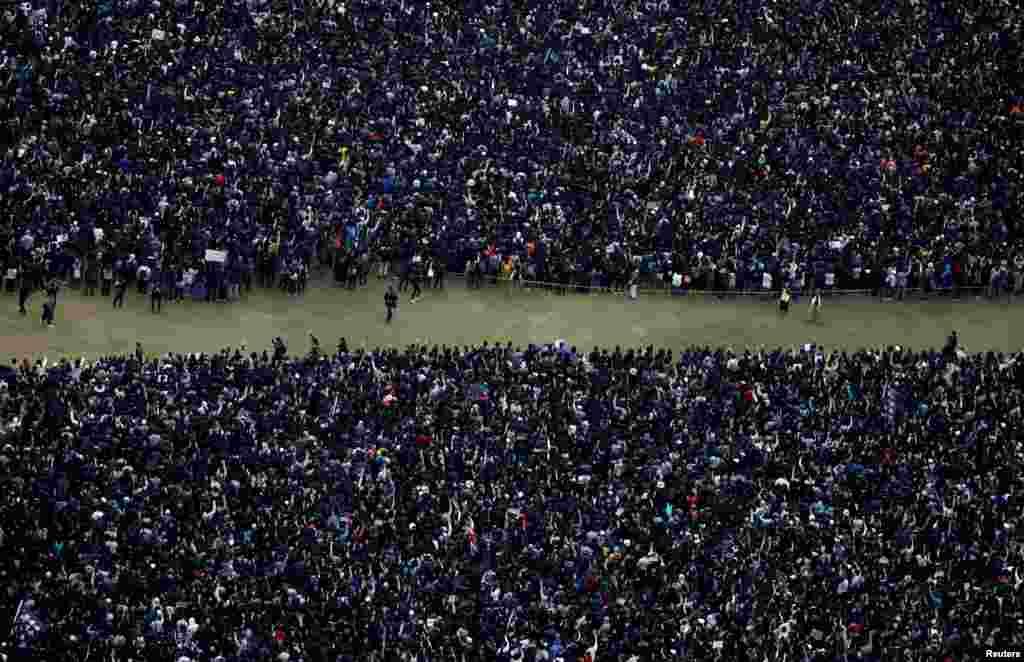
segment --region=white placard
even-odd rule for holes
[[[205,251],[206,261],[209,262],[225,263],[227,258],[227,251],[215,250],[209,250],[209,249]]]

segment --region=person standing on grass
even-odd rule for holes
[[[413,291],[411,296],[410,303],[415,303],[421,298],[422,294],[420,283],[420,271],[418,262],[410,265],[408,273],[408,277]]]
[[[1014,296],[1019,296],[1023,290],[1024,292],[1024,253],[1019,253],[1014,257],[1013,288],[1012,292]]]
[[[42,314],[41,321],[43,325],[53,329],[54,325],[54,315],[55,305],[49,300],[44,302],[42,310]]]
[[[436,259],[433,266],[434,273],[433,276],[433,285],[434,289],[444,289],[444,278],[447,265],[442,259]]]
[[[636,300],[638,297],[638,285],[640,277],[640,273],[639,268],[634,268],[629,277],[627,289],[627,296],[628,300]]]
[[[358,263],[358,282],[359,286],[366,286],[368,281],[368,277],[370,269],[370,262],[368,249],[363,249],[359,256]]]
[[[471,289],[474,288],[475,267],[476,263],[474,259],[470,259],[466,261],[465,270],[465,275],[467,287]]]
[[[19,311],[21,315],[27,315],[27,304],[32,292],[31,280],[28,274],[23,272],[21,275],[19,290]]]
[[[784,287],[781,294],[779,302],[779,306],[780,314],[784,316],[788,313],[789,308],[791,300],[791,295],[790,291],[788,287]]]
[[[404,260],[400,266],[400,277],[398,287],[398,292],[403,292],[408,284],[410,283],[414,266],[411,262],[410,262]]]
[[[123,276],[119,275],[116,280],[114,287],[113,308],[123,308],[124,302],[125,292],[127,288],[127,281]]]
[[[113,269],[111,263],[105,263],[103,267],[101,289],[101,296],[110,296],[113,279]]]
[[[151,269],[148,265],[144,264],[138,268],[137,275],[138,294],[146,294],[146,290],[148,285],[151,273]]]
[[[902,302],[905,298],[907,289],[909,285],[910,267],[909,258],[902,258],[897,265],[896,278],[896,300]]]
[[[172,301],[181,301],[184,299],[185,287],[185,274],[180,266],[175,270],[174,283],[174,291],[172,297]]]
[[[393,285],[389,283],[385,296],[385,303],[387,314],[386,319],[386,323],[390,324],[393,318],[394,311],[398,304],[398,296],[394,289]]]
[[[348,265],[346,279],[346,285],[348,289],[352,290],[356,289],[359,278],[359,266],[358,259],[355,255],[351,255],[348,260]]]
[[[809,317],[811,322],[818,322],[820,318],[821,304],[821,294],[819,289],[813,289],[810,299],[809,312]]]
[[[433,287],[433,283],[435,274],[434,269],[434,259],[429,256],[425,262],[425,286],[429,289]]]
[[[84,275],[84,292],[85,296],[94,296],[96,292],[99,273],[99,266],[97,263],[96,259],[88,259]]]
[[[154,313],[160,313],[162,309],[163,292],[162,285],[159,280],[154,280],[151,289],[151,311]]]
[[[59,293],[59,282],[55,279],[51,279],[47,285],[46,290],[49,300],[54,307],[56,306],[58,291]]]

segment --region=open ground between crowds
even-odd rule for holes
[[[11,358],[78,356],[130,352],[140,341],[147,353],[209,352],[246,343],[251,349],[269,348],[272,337],[283,337],[292,351],[305,351],[311,330],[328,347],[344,336],[352,346],[400,346],[412,343],[462,345],[489,342],[544,343],[561,338],[580,347],[653,345],[672,348],[691,344],[741,347],[749,345],[788,346],[810,342],[846,349],[895,344],[917,348],[940,347],[951,330],[958,330],[962,343],[972,351],[1018,351],[1022,345],[1013,332],[1024,324],[1024,304],[939,300],[894,303],[859,297],[825,299],[821,323],[811,324],[802,300],[782,319],[773,300],[744,298],[722,301],[706,296],[673,297],[645,296],[631,302],[620,295],[606,294],[556,296],[542,291],[504,290],[499,287],[468,290],[457,280],[444,290],[425,290],[423,299],[411,305],[403,294],[394,324],[384,324],[383,282],[371,280],[370,287],[350,292],[324,282],[314,283],[302,298],[291,298],[278,292],[256,289],[242,301],[225,305],[191,301],[165,305],[162,314],[152,315],[147,299],[130,292],[126,308],[114,312],[108,298],[81,296],[77,290],[66,289],[59,297],[56,328],[48,329],[40,325],[41,294],[34,296],[29,316],[19,316],[15,295],[0,296],[0,356]]]

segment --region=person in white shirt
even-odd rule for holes
[[[634,269],[630,276],[628,285],[627,294],[629,300],[636,300],[638,296],[638,284],[640,276],[639,269]]]
[[[820,291],[816,290],[812,291],[810,299],[809,312],[810,321],[815,322],[819,321],[820,312],[822,303]]]
[[[891,266],[887,269],[885,278],[884,299],[890,301],[895,294],[897,283],[897,274],[894,266]]]

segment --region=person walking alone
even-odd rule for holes
[[[52,328],[55,326],[54,321],[54,316],[55,306],[50,300],[46,300],[43,305],[41,321],[43,325]]]
[[[19,291],[19,311],[22,316],[27,315],[27,304],[32,292],[32,288],[29,276],[25,273],[22,273]]]
[[[127,282],[123,276],[118,276],[114,286],[114,290],[113,307],[116,308],[123,307],[124,303],[125,292],[127,288]]]
[[[440,259],[436,259],[432,265],[433,273],[433,288],[438,289],[444,289],[444,278],[447,265]]]
[[[412,265],[409,271],[409,281],[413,290],[411,296],[410,303],[415,303],[421,298],[422,294],[420,283],[420,272],[416,265]]]
[[[55,279],[51,279],[47,285],[46,290],[50,303],[55,307],[57,302],[57,298],[59,291],[59,282]]]
[[[160,313],[162,309],[163,292],[162,285],[158,280],[154,280],[150,291],[151,299],[151,311],[154,313]]]
[[[809,313],[809,318],[812,323],[816,323],[820,321],[821,301],[821,295],[820,290],[815,289],[812,293],[810,298]]]
[[[386,323],[390,324],[393,318],[394,311],[398,304],[398,296],[394,289],[393,285],[389,283],[384,299],[387,313],[386,314]]]

